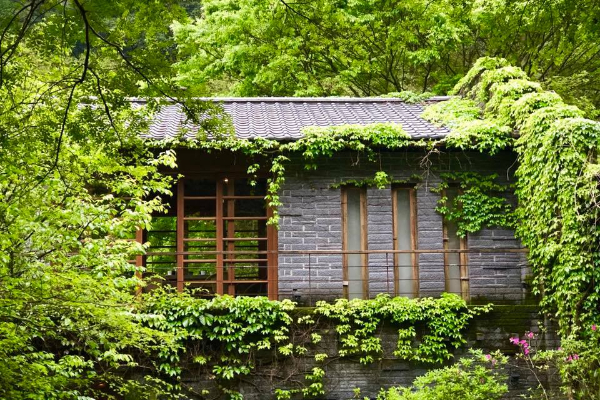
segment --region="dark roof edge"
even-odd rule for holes
[[[274,103],[278,102],[297,103],[321,103],[325,102],[336,103],[363,103],[368,102],[372,103],[376,102],[387,103],[393,102],[396,103],[406,103],[403,99],[391,97],[198,97],[197,100],[220,102],[253,103]],[[436,102],[448,100],[454,96],[433,96],[422,101],[424,102]],[[129,98],[128,100],[135,103],[145,103],[147,99],[141,98]],[[173,102],[168,99],[160,99],[167,102]]]

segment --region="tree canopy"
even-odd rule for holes
[[[179,81],[198,94],[233,94],[242,96],[285,95],[295,96],[336,95],[371,96],[406,90],[427,91],[445,95],[480,56],[505,57],[512,64],[520,67],[531,76],[588,110],[600,103],[598,88],[600,59],[598,52],[600,13],[594,1],[544,0],[395,1],[383,0],[321,0],[306,2],[292,2],[285,0],[207,0],[200,18],[188,23],[177,23],[173,25],[179,49]]]
[[[154,380],[136,381],[113,375],[114,370],[135,367],[134,354],[154,354],[170,342],[169,336],[143,326],[131,312],[135,303],[135,288],[141,284],[130,261],[144,249],[131,239],[138,228],[147,227],[151,213],[164,209],[160,196],[170,189],[170,178],[158,173],[158,166],[175,164],[173,152],[151,153],[140,136],[147,125],[147,114],[158,105],[156,100],[145,110],[134,110],[127,96],[174,97],[180,95],[171,83],[174,45],[166,22],[185,17],[185,11],[176,1],[142,2],[131,0],[69,0],[59,1],[35,0],[0,2],[0,361],[0,399],[104,398],[119,397],[139,386],[154,386]],[[145,389],[144,396],[150,396],[165,388],[159,383],[156,390]],[[199,106],[186,102],[190,114]]]

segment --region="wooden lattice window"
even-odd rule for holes
[[[244,177],[224,176],[213,178],[187,176],[178,182],[167,214],[155,216],[152,230],[145,232],[143,239],[151,244],[144,262],[147,272],[163,277],[165,283],[175,285],[180,291],[187,285],[193,288],[203,288],[209,293],[237,295],[262,295],[277,299],[277,241],[275,228],[266,224],[272,213],[265,200],[266,182],[263,178],[253,181]]]

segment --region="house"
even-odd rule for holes
[[[411,297],[436,296],[445,291],[460,294],[463,298],[513,302],[524,300],[527,274],[524,251],[512,230],[492,227],[459,238],[456,224],[447,221],[435,210],[442,195],[452,198],[460,189],[451,186],[442,193],[435,190],[444,172],[469,171],[484,174],[498,174],[498,182],[511,183],[516,156],[510,149],[493,156],[474,152],[438,148],[434,151],[408,147],[400,150],[379,149],[375,163],[361,158],[360,153],[348,151],[339,152],[330,157],[318,157],[316,170],[306,170],[301,156],[292,153],[285,172],[285,182],[280,190],[279,227],[266,223],[273,214],[266,201],[268,170],[257,171],[257,177],[248,176],[248,167],[255,161],[240,153],[183,148],[178,150],[178,171],[166,171],[183,175],[173,192],[168,213],[156,216],[152,230],[138,234],[138,240],[151,242],[148,254],[138,261],[150,273],[162,275],[167,282],[181,289],[186,285],[213,293],[237,295],[265,295],[272,299],[291,298],[303,304],[311,304],[320,299],[375,297],[379,292]],[[449,133],[447,129],[434,126],[420,117],[425,104],[447,100],[443,97],[434,97],[421,104],[409,104],[394,98],[232,98],[216,99],[231,117],[237,138],[253,140],[260,138],[286,143],[300,140],[304,127],[354,124],[397,123],[416,141],[441,139]],[[168,105],[156,116],[148,136],[159,141],[177,135],[186,120],[177,105]],[[384,171],[395,179],[382,189],[363,185],[378,172]]]

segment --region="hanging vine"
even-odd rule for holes
[[[409,299],[401,297],[391,298],[387,295],[380,295],[371,300],[339,300],[332,304],[320,301],[315,308],[299,312],[290,300],[271,301],[263,297],[241,297],[219,296],[209,299],[200,298],[189,292],[180,293],[163,288],[147,293],[139,304],[139,314],[147,326],[172,334],[175,340],[168,348],[162,346],[157,358],[157,369],[178,384],[183,393],[191,389],[180,383],[183,371],[197,369],[212,377],[219,392],[233,399],[242,398],[236,387],[245,377],[256,372],[256,365],[261,362],[272,365],[272,386],[261,388],[267,395],[275,394],[278,399],[313,398],[324,394],[324,380],[328,362],[340,358],[354,359],[363,364],[370,364],[385,356],[379,333],[383,324],[391,325],[397,330],[398,340],[393,356],[400,360],[428,363],[441,363],[453,357],[452,350],[467,343],[462,335],[473,317],[490,310],[491,306],[467,307],[466,302],[454,294],[445,294],[440,298]],[[337,333],[340,344],[339,350],[330,343],[320,343],[329,331]],[[308,357],[313,357],[314,363],[307,362]]]
[[[474,122],[500,124],[503,131],[516,133],[518,137],[513,146],[520,158],[516,174],[516,193],[519,205],[516,211],[516,233],[529,250],[529,260],[532,267],[536,292],[542,294],[542,305],[549,311],[554,311],[559,320],[561,332],[566,335],[576,335],[580,325],[599,322],[600,296],[600,231],[597,227],[600,220],[598,149],[600,145],[600,123],[583,118],[583,112],[576,107],[565,104],[557,93],[543,92],[538,83],[528,81],[525,73],[517,68],[507,66],[506,60],[485,58],[479,60],[471,70],[455,87],[454,92],[464,97],[431,106],[423,116],[454,130],[463,125]]]

